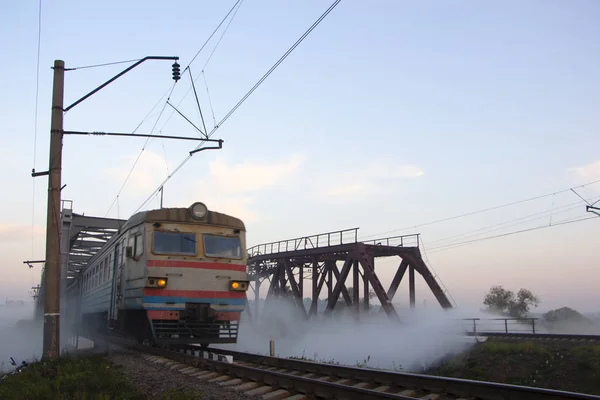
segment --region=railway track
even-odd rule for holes
[[[475,335],[469,331],[468,336],[488,337],[497,339],[510,340],[532,340],[549,342],[562,341],[589,343],[596,342],[600,343],[600,335],[590,335],[568,334],[531,333],[516,333],[494,332],[479,332]]]
[[[297,400],[328,399],[341,399],[464,400],[565,400],[571,399],[590,400],[600,400],[600,396],[537,388],[460,379],[350,367],[216,349],[204,350],[233,357],[233,362],[219,361],[202,357],[203,351],[196,347],[189,347],[178,352],[154,347],[141,346],[121,337],[111,337],[104,339],[94,339],[108,346],[117,346],[128,351],[138,351],[149,362],[160,363],[166,367],[187,375],[192,379],[198,379],[216,383],[226,390],[242,391],[249,396],[259,396],[266,400],[282,399]]]

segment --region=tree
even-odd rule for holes
[[[529,290],[523,288],[519,290],[515,296],[514,292],[505,289],[501,286],[493,286],[484,298],[483,304],[487,306],[490,311],[507,314],[515,318],[523,318],[528,314],[531,307],[537,307],[541,300]]]

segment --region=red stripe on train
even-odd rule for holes
[[[179,312],[177,311],[150,310],[149,310],[148,309],[147,314],[149,319],[154,320],[179,320]],[[241,316],[239,312],[216,312],[215,316],[217,320],[226,321],[239,321]]]
[[[222,321],[239,321],[241,316],[241,312],[216,312],[215,315],[216,319]]]
[[[176,297],[199,298],[245,298],[247,292],[225,291],[208,291],[186,290],[175,290],[155,288],[145,288],[144,291],[144,296],[161,296]]]
[[[147,313],[149,319],[154,320],[178,320],[179,318],[179,312],[177,311],[155,310],[148,310]]]
[[[224,263],[204,262],[191,261],[173,260],[147,260],[147,267],[162,267],[185,268],[211,269],[216,270],[226,270],[235,271],[246,272],[247,265],[241,264],[228,264]]]

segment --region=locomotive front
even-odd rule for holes
[[[196,343],[206,346],[211,343],[233,343],[237,341],[240,317],[246,305],[246,293],[248,289],[245,226],[239,218],[208,210],[204,203],[195,203],[189,208],[153,210],[146,215],[145,223],[147,255],[145,262],[145,284],[142,301],[148,320],[154,342],[169,345]]]

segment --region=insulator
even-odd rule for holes
[[[176,62],[171,66],[173,67],[172,70],[173,78],[176,82],[177,81],[180,79],[180,65]]]

